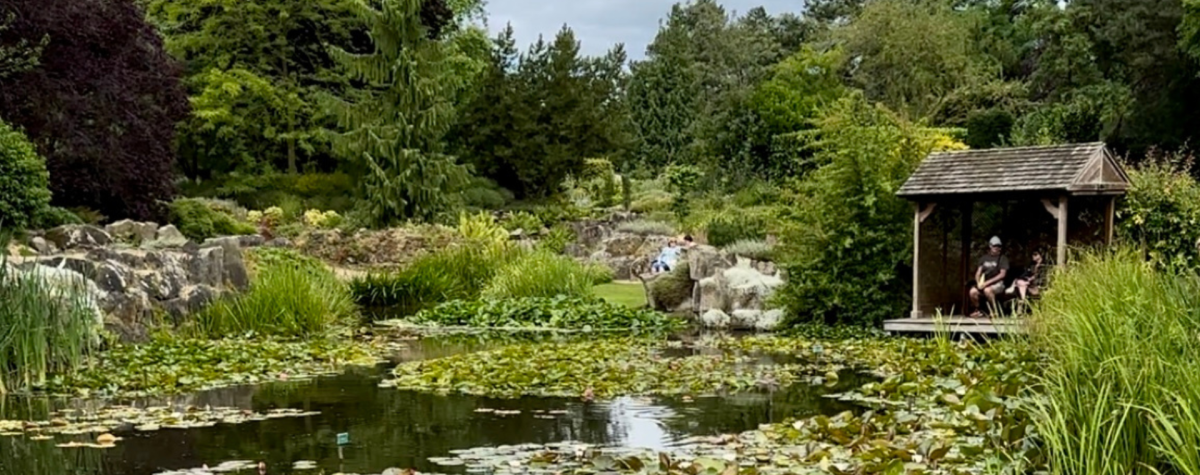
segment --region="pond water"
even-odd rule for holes
[[[852,407],[821,395],[864,382],[861,377],[846,373],[836,388],[797,385],[773,392],[694,400],[634,398],[588,403],[569,399],[535,398],[504,400],[465,396],[442,396],[377,387],[388,371],[382,366],[309,381],[282,382],[209,391],[165,400],[128,402],[135,405],[158,405],[234,407],[263,411],[278,408],[318,411],[319,415],[186,430],[168,429],[152,432],[114,431],[123,440],[110,449],[56,448],[53,441],[35,441],[22,437],[0,437],[0,475],[82,474],[145,475],[217,465],[230,460],[266,461],[269,473],[379,473],[390,467],[413,468],[422,471],[454,472],[428,462],[428,457],[445,457],[451,450],[478,447],[575,441],[594,445],[666,449],[691,437],[739,432],[795,416],[838,413]],[[81,404],[43,399],[8,398],[3,406],[0,418],[15,419],[42,418],[52,408]],[[427,340],[398,355],[399,359],[430,358],[488,346],[460,339],[452,341]],[[315,461],[317,472],[292,469],[296,461]],[[337,434],[349,434],[349,444],[338,451]]]

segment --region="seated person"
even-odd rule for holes
[[[696,244],[693,239],[693,238],[690,234],[686,234],[683,238],[684,242],[683,247],[686,248],[691,248],[695,246]]]
[[[1014,282],[1012,286],[1005,292],[1010,295],[1018,294],[1022,301],[1026,300],[1028,295],[1038,296],[1040,292],[1040,288],[1044,282],[1045,275],[1044,256],[1040,250],[1035,250],[1031,257],[1033,264],[1019,277]]]
[[[662,249],[659,255],[651,265],[651,270],[655,273],[670,271],[674,266],[677,261],[682,250],[677,244],[676,240],[673,238],[668,241],[667,245]]]
[[[1001,254],[1001,240],[994,236],[989,240],[989,252],[980,259],[975,276],[975,285],[970,290],[969,294],[970,300],[975,310],[969,317],[975,318],[984,317],[983,309],[980,305],[980,295],[986,296],[993,309],[996,305],[996,296],[1002,294],[1005,290],[1004,280],[1009,268],[1009,263],[1006,257]]]

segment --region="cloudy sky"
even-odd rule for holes
[[[522,50],[541,34],[549,40],[565,23],[573,29],[580,41],[583,52],[590,55],[601,54],[617,43],[624,43],[631,59],[643,58],[646,45],[651,41],[658,29],[659,22],[677,0],[487,0],[489,30],[500,31],[508,22],[513,25],[518,43]],[[786,11],[799,11],[803,0],[724,0],[722,3],[728,11],[736,11],[739,15],[756,6],[764,6],[771,15]]]

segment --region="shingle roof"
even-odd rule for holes
[[[985,149],[932,153],[922,162],[897,193],[901,197],[1037,191],[1093,192],[1106,191],[1120,192],[1128,188],[1128,178],[1108,151],[1104,143],[1092,143],[1045,146]]]

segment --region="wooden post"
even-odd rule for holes
[[[966,202],[961,205],[961,224],[960,237],[961,245],[960,270],[962,278],[955,285],[960,288],[960,302],[963,315],[967,315],[970,303],[969,290],[965,285],[969,280],[973,280],[973,276],[974,268],[971,261],[972,257],[973,216],[974,202]]]
[[[1114,232],[1115,218],[1115,205],[1117,198],[1116,196],[1111,196],[1106,205],[1104,229],[1105,237],[1105,243],[1106,247],[1110,247],[1112,245]]]
[[[919,293],[920,285],[919,259],[920,249],[920,230],[922,218],[922,211],[920,203],[914,203],[913,242],[913,258],[912,269],[913,273],[912,292],[912,308],[910,318],[921,318],[922,314],[920,307],[920,297]]]
[[[1057,245],[1056,253],[1058,265],[1065,265],[1067,256],[1067,242],[1068,220],[1069,216],[1068,207],[1068,199],[1066,195],[1059,197],[1059,203],[1057,209],[1058,222]]]

